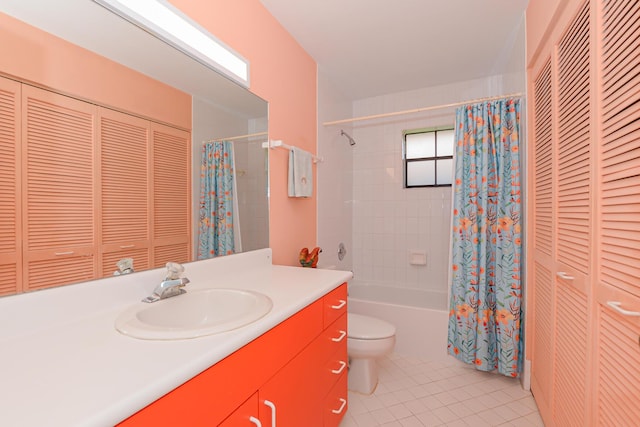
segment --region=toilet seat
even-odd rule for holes
[[[348,337],[353,339],[370,340],[383,339],[395,336],[396,330],[395,326],[382,320],[367,316],[352,313],[348,313]]]

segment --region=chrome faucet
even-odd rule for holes
[[[190,283],[189,279],[185,277],[179,277],[184,270],[184,267],[178,263],[168,262],[167,265],[167,275],[163,281],[158,285],[156,287],[151,295],[143,299],[142,302],[151,303],[185,293],[187,291],[183,289],[186,284]]]

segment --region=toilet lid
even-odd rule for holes
[[[385,321],[376,318],[352,313],[348,313],[348,337],[358,339],[379,339],[388,338],[394,336],[396,332],[395,326]]]

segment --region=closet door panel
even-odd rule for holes
[[[598,283],[618,293],[618,299],[632,296],[638,300],[626,300],[632,304],[626,308],[640,312],[640,213],[640,9],[635,1],[609,1],[602,1],[603,15],[602,43],[604,47],[600,65],[602,70],[602,140],[600,146],[600,188],[601,222],[600,229],[601,253]]]
[[[631,324],[605,306],[599,305],[598,345],[597,375],[598,381],[597,418],[596,425],[606,427],[628,426],[637,425],[640,418],[640,406],[637,401],[640,393],[640,347],[638,340],[640,333],[640,326]]]
[[[536,256],[546,256],[550,258],[552,254],[553,210],[553,183],[554,179],[553,160],[554,156],[553,137],[554,128],[553,117],[551,62],[549,58],[543,67],[534,84],[534,183],[534,248]]]
[[[592,133],[592,83],[591,18],[590,3],[586,0],[578,9],[557,44],[557,143],[555,193],[555,275],[554,280],[556,292],[554,326],[553,375],[553,419],[558,426],[583,426],[588,424],[590,409],[587,386],[590,382],[588,353],[591,347],[590,332],[592,325],[589,319],[589,304],[592,249]]]
[[[558,142],[557,165],[557,192],[556,197],[557,209],[556,224],[557,248],[556,259],[561,264],[559,268],[567,267],[572,269],[571,274],[576,278],[574,283],[585,280],[585,276],[589,274],[591,238],[591,135],[590,71],[591,59],[589,34],[590,17],[589,4],[585,3],[558,44]],[[577,272],[583,277],[576,277]]]
[[[101,268],[103,275],[111,275],[115,268],[115,262],[122,258],[129,257],[134,259],[134,269],[150,269],[150,221],[151,199],[149,176],[150,126],[149,121],[122,113],[100,108],[99,125],[100,148],[99,153],[100,175],[100,190]]]
[[[65,96],[24,85],[22,91],[22,143],[23,241],[25,290],[65,284],[94,278],[97,273],[95,250],[94,146],[95,138],[95,106]],[[49,276],[42,271],[49,268]]]
[[[632,315],[640,312],[640,58],[640,9],[637,1],[623,0],[602,0],[602,55],[600,59],[601,83],[601,138],[598,163],[600,220],[599,229],[599,265],[597,281],[598,317],[597,397],[596,408],[598,426],[637,425],[640,415],[638,400],[640,393],[640,317]],[[617,303],[613,308],[608,303]]]
[[[186,262],[191,261],[191,166],[191,140],[189,132],[154,123],[151,128],[152,136],[153,181],[152,185],[153,207],[152,237],[153,241],[153,266],[158,267],[163,266],[167,261]]]
[[[167,262],[188,262],[190,259],[189,243],[182,242],[186,239],[175,239],[181,241],[180,243],[172,244],[156,245],[154,248],[154,254],[155,266],[159,267],[166,265]]]
[[[549,357],[554,348],[553,319],[554,312],[553,245],[554,220],[553,216],[554,176],[553,159],[555,150],[553,144],[554,131],[551,59],[547,57],[533,83],[533,154],[533,217],[533,261],[532,277],[534,284],[532,293],[533,311],[533,321],[530,330],[532,334],[532,389],[541,407],[551,408],[553,373],[553,359]]]
[[[530,331],[533,335],[532,378],[532,388],[537,400],[544,400],[545,406],[550,408],[553,382],[553,358],[548,356],[553,353],[554,346],[553,297],[554,293],[552,272],[545,264],[535,261],[533,274],[535,286],[533,297],[534,322]]]
[[[557,290],[556,321],[554,326],[555,336],[553,393],[553,418],[558,426],[575,426],[579,427],[588,425],[587,420],[587,389],[586,385],[588,381],[587,354],[589,350],[588,343],[588,311],[587,298],[584,293],[571,286],[558,284]]]
[[[20,291],[22,287],[21,274],[21,198],[19,168],[20,162],[20,141],[21,121],[20,110],[21,100],[20,91],[21,87],[19,83],[5,78],[0,78],[0,275],[3,279],[0,285],[0,295],[12,294]]]

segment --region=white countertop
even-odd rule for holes
[[[231,331],[194,339],[166,341],[147,341],[124,336],[114,329],[114,320],[120,312],[149,294],[164,276],[165,270],[160,269],[8,297],[0,298],[0,426],[24,426],[108,426],[116,424],[198,374],[351,278],[351,272],[271,265],[271,250],[265,249],[246,253],[186,264],[185,276],[191,280],[186,291],[214,287],[248,289],[264,293],[273,300],[273,308],[266,316],[247,326]]]

